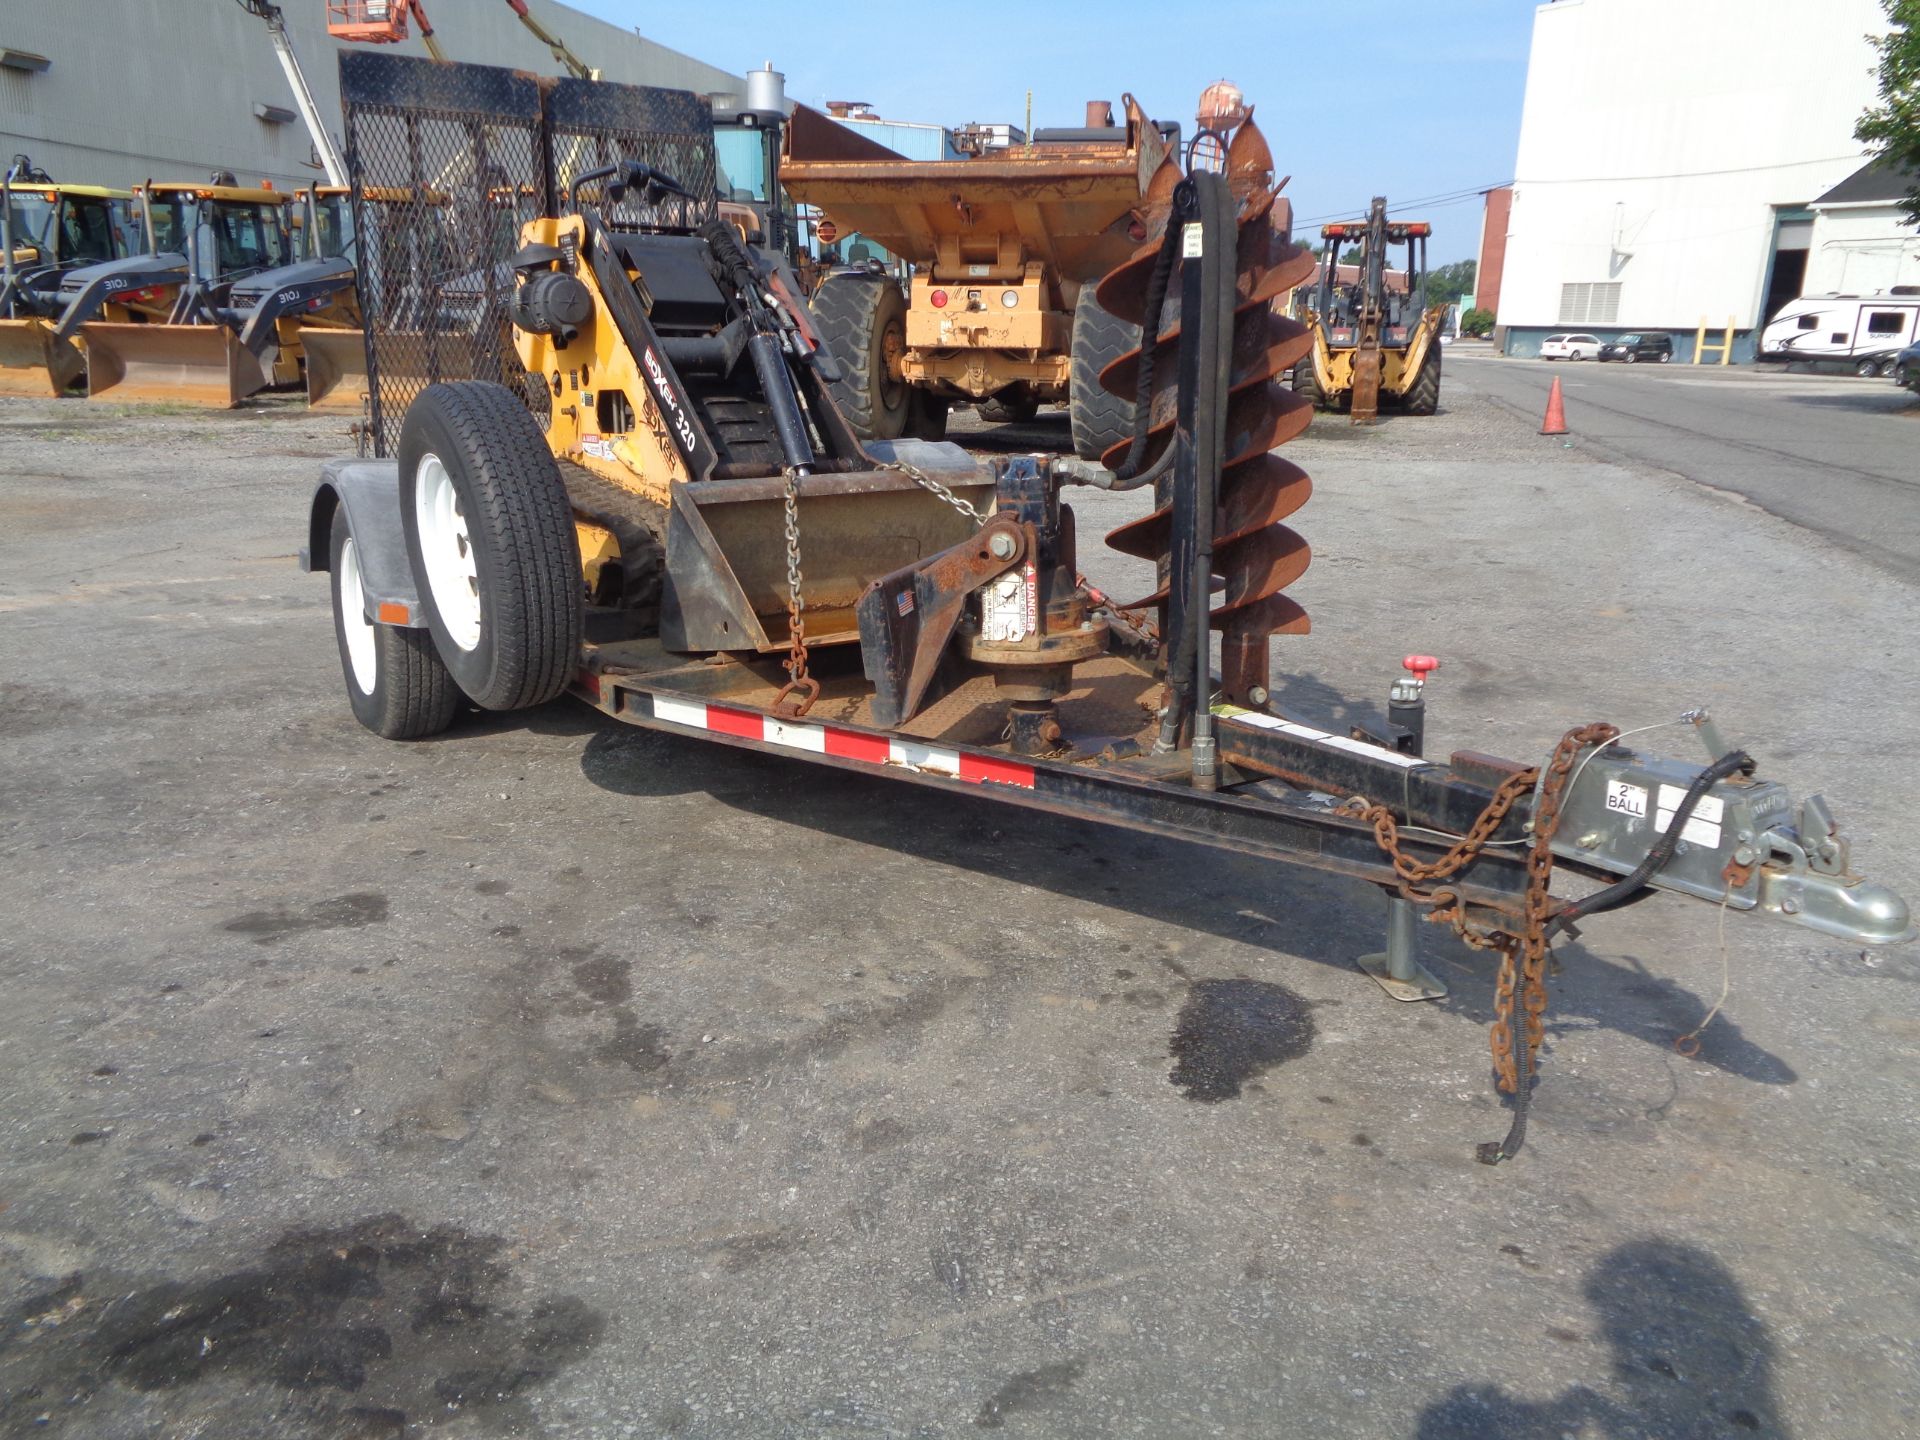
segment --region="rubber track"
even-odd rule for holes
[[[478,381],[445,384],[441,417],[467,456],[474,457],[493,483],[486,488],[483,522],[496,542],[493,553],[506,562],[505,586],[519,603],[495,607],[502,632],[494,642],[495,673],[506,680],[507,694],[497,708],[514,709],[540,704],[562,693],[579,660],[583,627],[577,545],[570,506],[545,441],[522,399],[503,387]],[[521,658],[530,656],[534,663],[521,667]]]
[[[864,438],[873,438],[875,420],[873,398],[876,390],[872,368],[879,357],[872,342],[873,319],[882,298],[882,287],[894,283],[885,277],[866,278],[855,274],[832,276],[816,289],[809,303],[818,333],[842,372],[842,378],[831,383],[832,392],[846,420]]]
[[[1136,411],[1133,401],[1113,394],[1100,385],[1099,376],[1107,364],[1141,345],[1140,327],[1113,316],[1098,305],[1091,282],[1081,287],[1072,322],[1069,406],[1072,438],[1077,456],[1097,460],[1107,449],[1133,436]]]
[[[665,508],[599,476],[577,464],[562,461],[557,465],[573,511],[613,533],[620,549],[624,590],[623,605],[628,608],[658,607],[664,571],[664,539],[667,517]]]

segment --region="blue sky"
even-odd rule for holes
[[[1199,92],[1216,78],[1230,78],[1247,94],[1274,151],[1299,223],[1359,212],[1376,192],[1393,203],[1455,194],[1511,180],[1535,0],[1283,0],[1145,4],[1135,0],[974,7],[907,1],[840,0],[831,4],[719,3],[671,6],[655,0],[567,0],[574,6],[738,74],[769,59],[786,74],[790,97],[816,105],[828,99],[869,100],[884,117],[952,124],[978,120],[1021,122],[1030,86],[1036,124],[1081,124],[1086,100],[1132,91],[1155,118],[1179,119],[1188,135]],[[1473,256],[1479,239],[1480,200],[1469,196],[1404,212],[1433,222],[1432,264]],[[968,13],[1006,17],[969,28]]]

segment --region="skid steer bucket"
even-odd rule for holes
[[[80,328],[87,352],[88,397],[130,402],[172,402],[216,408],[231,408],[272,382],[271,366],[249,352],[229,329],[219,325],[116,324],[89,322]]]
[[[55,336],[53,319],[31,317],[22,319],[0,321],[0,395],[27,396],[60,396],[79,380],[87,365],[81,351],[70,341]]]
[[[662,639],[669,649],[778,651],[788,642],[788,551],[784,518],[784,480],[774,477],[697,481],[674,486],[666,539],[667,572],[661,619]],[[797,507],[799,563],[808,642],[814,645],[858,642],[855,607],[873,577],[911,565],[961,542],[977,528],[971,520],[897,470],[863,470],[809,475],[799,482]],[[958,497],[984,512],[993,504],[993,476],[950,447],[899,442],[916,450],[910,463],[944,481]]]
[[[308,327],[301,330],[300,343],[305,359],[305,374],[310,409],[330,413],[358,413],[364,408],[368,385],[365,332],[360,330]]]

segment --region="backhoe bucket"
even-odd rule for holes
[[[0,321],[0,395],[58,397],[79,380],[86,368],[85,357],[72,342],[56,337],[52,319],[34,317]]]
[[[272,366],[254,355],[224,325],[180,325],[88,322],[80,330],[88,353],[88,398],[138,403],[169,402],[229,409],[272,382]]]
[[[305,359],[305,378],[310,409],[327,413],[360,413],[365,405],[368,385],[365,332],[357,329],[307,328],[301,330],[300,343]]]
[[[661,620],[661,637],[671,650],[784,650],[789,634],[784,480],[774,477],[694,482],[674,485],[666,539],[667,573]],[[962,541],[978,527],[969,519],[896,469],[810,475],[800,481],[797,509],[806,634],[810,645],[858,642],[855,607],[873,578],[930,557]],[[983,512],[993,505],[993,478],[963,455],[944,456],[949,447],[900,440],[900,458],[949,485],[956,495]]]

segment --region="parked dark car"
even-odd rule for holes
[[[1886,368],[1886,373],[1890,374],[1897,384],[1920,394],[1920,342],[1900,350]]]
[[[1673,355],[1673,341],[1668,333],[1640,332],[1622,335],[1602,345],[1598,353],[1599,361],[1622,361],[1629,364],[1644,360],[1665,363],[1671,360]]]

